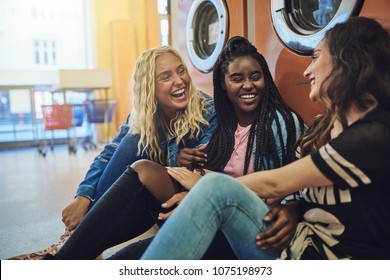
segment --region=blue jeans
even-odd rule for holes
[[[106,249],[138,236],[143,233],[156,223],[161,227],[163,222],[156,219],[159,213],[173,210],[161,208],[161,202],[156,199],[145,187],[139,179],[138,174],[129,166],[125,172],[121,175],[87,214],[66,242],[57,253],[55,257],[59,259],[70,260],[94,259],[102,252]],[[229,245],[220,231],[205,257],[208,259],[234,259],[235,257]],[[111,259],[139,259],[151,240],[143,240],[145,241],[130,244],[109,258]]]
[[[269,207],[257,196],[251,191],[231,177],[220,173],[211,173],[203,177],[189,193],[181,203],[174,213],[164,224],[142,257],[142,259],[200,259],[206,251],[218,229],[222,230],[234,252],[239,259],[274,259],[278,257],[280,252],[262,250],[255,244],[255,236],[260,232],[265,230],[270,224],[263,222],[263,216],[268,213]]]

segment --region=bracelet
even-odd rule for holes
[[[205,172],[203,168],[197,168],[193,170],[196,171],[200,176],[204,176],[205,174]]]
[[[189,167],[186,168],[189,169],[189,170],[197,173],[201,176],[204,176],[205,174],[205,173],[204,169],[199,167],[199,165],[192,163],[192,165],[191,163]]]

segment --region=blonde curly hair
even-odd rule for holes
[[[178,52],[170,46],[163,46],[161,47],[153,48],[146,51],[137,60],[131,81],[132,85],[133,106],[129,123],[131,133],[141,136],[138,145],[138,155],[146,154],[152,160],[162,164],[166,164],[166,159],[160,145],[161,140],[159,137],[158,129],[163,118],[161,109],[155,97],[155,63],[157,58],[162,55],[168,53],[172,54],[187,68],[185,63]],[[176,136],[176,143],[182,142],[184,136],[189,133],[189,137],[193,139],[200,136],[201,131],[201,125],[208,125],[208,121],[204,119],[203,114],[205,107],[206,100],[193,84],[190,77],[188,98],[189,100],[187,108],[176,116],[173,129]]]

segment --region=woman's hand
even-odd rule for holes
[[[289,202],[285,204],[279,204],[272,207],[268,213],[264,216],[263,220],[266,222],[274,221],[274,224],[264,231],[256,236],[256,243],[262,250],[273,249],[282,250],[287,247],[294,235],[298,221],[298,209],[297,202]]]
[[[184,192],[177,193],[170,198],[169,200],[162,204],[162,207],[165,208],[170,208],[176,205],[176,206],[180,204],[180,203],[184,198],[187,195],[188,191],[182,191]],[[164,220],[169,219],[167,218],[171,216],[175,209],[173,209],[173,210],[166,213],[159,213],[158,219],[160,220]]]
[[[80,196],[77,196],[68,206],[63,209],[62,214],[62,220],[65,225],[69,231],[70,231],[76,228],[88,211],[91,202],[88,198]]]
[[[202,151],[206,148],[206,144],[202,146],[197,148],[186,148],[182,149],[178,156],[176,160],[176,165],[179,167],[188,167],[192,164],[196,164],[202,167],[207,161],[207,154],[203,152]]]
[[[192,188],[201,177],[201,175],[194,171],[194,172],[187,169],[188,168],[180,167],[173,168],[171,167],[166,167],[167,169],[168,174],[184,187],[189,190]]]

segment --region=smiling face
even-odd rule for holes
[[[156,62],[155,73],[156,77],[155,86],[155,97],[163,111],[165,117],[170,120],[174,118],[179,111],[186,109],[188,102],[188,97],[190,78],[186,68],[174,54],[170,53],[165,53],[156,58]]]
[[[224,74],[223,87],[227,92],[230,101],[233,103],[236,115],[239,121],[240,125],[247,125],[251,124],[254,116],[255,110],[263,97],[265,85],[263,72],[261,66],[257,60],[250,56],[241,56],[232,61],[227,68],[227,72]]]
[[[304,72],[304,76],[309,79],[311,86],[309,97],[312,101],[319,101],[323,103],[329,108],[330,102],[327,96],[326,91],[327,85],[322,86],[325,80],[330,74],[333,69],[333,65],[332,58],[327,47],[326,43],[323,39],[317,46],[314,50],[312,56],[312,61],[311,63]],[[321,99],[321,86],[325,92]],[[329,81],[325,82],[328,83]]]

